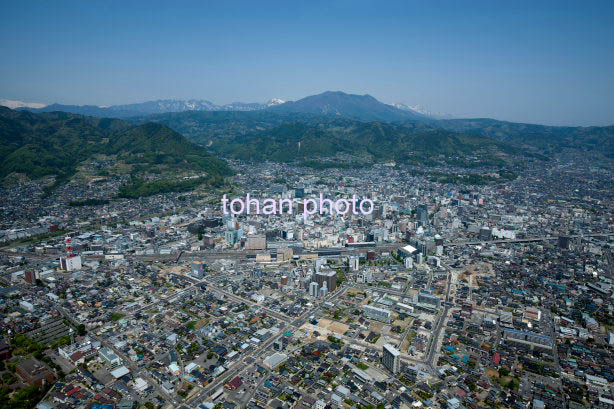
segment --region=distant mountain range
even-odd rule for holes
[[[455,117],[452,115],[439,112],[433,112],[428,110],[424,107],[420,105],[416,105],[412,106],[402,103],[391,104],[396,108],[420,114],[426,117],[433,119],[451,119]]]
[[[369,95],[362,95],[348,94],[338,91],[328,91],[320,94],[306,97],[296,101],[286,101],[279,99],[273,99],[264,103],[249,103],[237,102],[221,105],[202,99],[178,100],[171,99],[151,101],[141,103],[116,105],[105,107],[90,105],[65,105],[56,103],[49,105],[26,103],[19,101],[7,101],[5,105],[10,107],[39,113],[59,111],[98,117],[125,118],[166,113],[193,111],[235,111],[240,112],[265,110],[269,109],[277,112],[298,113],[345,117],[362,120],[394,121],[436,119],[442,118],[443,115],[431,113],[417,106],[413,107],[403,104],[390,105],[381,102]]]
[[[264,103],[248,103],[236,102],[224,105],[218,105],[206,100],[199,99],[181,100],[166,99],[133,104],[115,105],[105,107],[90,105],[66,105],[54,103],[50,105],[37,107],[30,105],[14,106],[12,107],[37,113],[46,112],[65,112],[96,117],[123,118],[172,112],[199,111],[252,111],[265,109],[285,102],[279,99],[273,99]]]
[[[191,140],[204,145],[224,156],[246,159],[282,159],[286,161],[313,154],[323,157],[332,156],[337,152],[357,153],[366,158],[377,160],[385,159],[425,161],[429,155],[444,155],[440,162],[449,164],[454,152],[447,149],[445,141],[449,142],[449,147],[461,145],[451,136],[456,135],[463,142],[474,142],[466,137],[479,138],[488,152],[500,158],[494,162],[492,156],[474,163],[499,163],[504,156],[509,163],[523,156],[546,159],[566,150],[590,152],[609,158],[614,158],[614,126],[604,127],[561,127],[505,122],[491,119],[449,119],[444,120],[424,119],[409,119],[392,121],[355,119],[348,114],[318,114],[319,110],[310,110],[315,113],[287,112],[278,108],[246,112],[199,112],[193,111],[145,116],[131,119],[134,123],[158,122],[168,126]],[[366,136],[369,131],[377,135],[383,129],[381,147],[389,140],[394,142],[387,153],[380,150],[377,138],[371,139]],[[470,163],[461,158],[470,156],[467,150],[461,150],[454,162]],[[332,148],[336,141],[343,141],[338,150]],[[312,148],[308,148],[303,138],[310,138]],[[318,145],[313,137],[317,134],[322,136]],[[283,145],[280,135],[286,136],[287,144]],[[410,146],[415,154],[404,153]],[[378,112],[379,117],[385,116],[389,111]],[[482,146],[475,144],[473,149],[480,150]],[[415,144],[416,138],[425,145]],[[296,149],[301,141],[301,152]],[[430,144],[428,137],[434,138]]]
[[[108,107],[50,105],[43,108],[24,107],[16,110],[0,107],[0,179],[12,173],[23,174],[35,178],[51,174],[67,177],[74,173],[77,165],[97,153],[113,155],[124,162],[137,164],[137,169],[154,169],[158,172],[193,169],[205,171],[217,177],[230,173],[224,161],[215,156],[253,161],[305,162],[314,160],[329,167],[336,164],[340,158],[366,164],[384,161],[430,165],[447,165],[511,169],[520,161],[544,161],[566,150],[589,153],[595,157],[614,159],[614,127],[558,127],[506,122],[489,119],[437,119],[437,115],[418,112],[416,107],[387,105],[368,95],[354,95],[336,91],[324,93],[289,102],[276,100],[261,104],[236,103],[220,106],[204,100],[164,100]],[[55,112],[70,109],[79,113]]]
[[[1,99],[0,100],[0,106],[4,106],[12,109],[21,108],[36,108],[34,109],[46,107],[45,106],[47,105],[40,103],[34,103],[15,100]]]

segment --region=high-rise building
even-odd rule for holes
[[[435,246],[443,246],[444,242],[442,237],[438,234],[436,234],[435,237]]]
[[[355,271],[357,271],[359,268],[359,257],[353,256],[351,257],[349,257],[349,266],[350,270]]]
[[[35,271],[31,270],[27,270],[24,275],[25,281],[29,283],[30,284],[34,284],[36,280],[36,275]]]
[[[401,220],[399,223],[399,230],[401,233],[405,233],[407,232],[408,222],[407,220]]]
[[[393,345],[389,344],[385,344],[383,347],[383,351],[382,362],[384,366],[391,372],[395,374],[399,373],[400,369],[400,351],[396,349]]]
[[[420,225],[425,226],[428,224],[428,209],[427,205],[423,204],[424,205],[419,205],[416,210],[416,218]]]
[[[424,241],[417,241],[415,246],[419,252],[420,253],[423,255],[427,255],[428,253],[428,246],[426,242]]]
[[[203,279],[205,267],[203,262],[198,260],[192,262],[191,273],[192,276],[199,279]]]
[[[319,286],[317,282],[311,282],[309,286],[309,295],[313,297],[318,297],[318,290]]]
[[[225,240],[229,245],[233,246],[243,238],[243,231],[244,230],[240,229],[229,228],[225,233]]]
[[[326,286],[329,292],[334,292],[337,287],[336,271],[322,271],[315,274],[315,280],[318,284],[320,288],[324,286],[324,283],[326,283]]]
[[[561,249],[569,249],[570,247],[570,242],[571,240],[569,236],[559,236],[558,239],[558,244]]]
[[[479,239],[482,240],[491,240],[492,238],[492,230],[486,227],[484,227],[480,229],[479,235]]]
[[[405,268],[409,269],[413,268],[413,259],[410,257],[408,257],[404,259],[404,264]]]
[[[420,291],[417,296],[417,304],[422,307],[435,310],[439,309],[441,305],[441,299],[437,296],[428,293],[424,291]]]

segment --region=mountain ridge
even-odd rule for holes
[[[98,117],[125,118],[147,115],[153,115],[166,113],[192,111],[235,111],[239,112],[248,111],[271,110],[277,112],[281,112],[341,116],[363,120],[400,121],[410,119],[417,120],[434,119],[412,107],[402,104],[386,104],[367,94],[363,95],[350,94],[340,91],[326,91],[320,94],[311,95],[295,101],[286,101],[276,98],[270,100],[263,103],[252,103],[234,102],[227,104],[219,105],[204,99],[189,99],[185,100],[171,99],[162,99],[140,103],[111,105],[107,107],[92,105],[67,105],[56,103],[41,107],[21,106],[18,110],[28,110],[37,113],[59,111]]]
[[[308,96],[296,101],[290,101],[268,109],[279,112],[288,112],[319,115],[348,117],[348,118],[372,121],[390,121],[415,120],[425,120],[427,117],[414,111],[401,109],[381,102],[369,94],[362,95],[350,94],[340,91],[325,91],[324,93]]]
[[[608,126],[593,126],[583,127],[539,125],[496,120],[488,118],[475,118],[471,119],[449,119],[434,121],[429,123],[440,128],[461,133],[478,135],[497,139],[506,142],[511,142],[519,146],[526,146],[540,149],[549,155],[563,149],[569,149],[598,152],[609,158],[614,158],[614,125]]]
[[[401,122],[410,120],[443,121],[496,121],[502,123],[520,124],[553,128],[576,128],[605,127],[609,126],[562,126],[534,124],[478,117],[472,118],[463,118],[444,113],[431,111],[420,105],[411,105],[404,103],[385,104],[368,94],[362,95],[350,94],[340,91],[326,91],[320,94],[311,95],[295,101],[285,101],[277,98],[261,103],[251,103],[235,102],[219,105],[205,99],[162,99],[130,104],[121,104],[108,106],[86,105],[67,105],[55,103],[49,105],[4,99],[0,99],[0,105],[6,104],[9,108],[34,112],[49,112],[58,111],[90,116],[117,118],[123,119],[168,113],[193,111],[208,112],[242,112],[270,110],[275,112],[298,113],[317,115],[342,116],[367,121]],[[317,99],[329,98],[333,96],[366,100],[377,108],[371,109],[363,115],[358,115],[354,112],[339,109],[329,102],[324,101],[318,108],[309,103]]]
[[[326,162],[335,161],[339,154],[353,157],[356,162],[365,164],[388,161],[404,163],[428,165],[449,164],[465,167],[485,166],[504,169],[512,157],[532,159],[536,157],[528,152],[524,152],[512,145],[482,136],[463,134],[425,126],[418,122],[414,127],[382,122],[366,122],[347,119],[330,119],[324,122],[287,122],[269,129],[224,138],[212,139],[209,144],[211,150],[225,157],[230,157],[248,161],[271,161],[286,162],[322,160]]]
[[[101,117],[118,118],[122,119],[145,115],[151,115],[174,112],[197,111],[248,111],[263,110],[268,108],[286,102],[277,98],[261,103],[253,103],[233,102],[229,104],[219,105],[204,99],[190,99],[186,100],[172,99],[163,99],[131,104],[121,104],[108,106],[86,105],[67,105],[56,103],[40,107],[22,106],[16,108],[19,110],[26,110],[37,113],[50,112],[58,111],[90,116]]]
[[[286,123],[300,122],[327,129],[332,121],[346,132],[351,133],[358,125],[351,121],[390,123],[410,128],[414,131],[449,131],[468,136],[481,137],[522,148],[527,153],[549,157],[566,149],[597,153],[609,158],[614,158],[614,127],[557,127],[542,125],[516,123],[485,118],[453,119],[439,119],[420,114],[407,105],[387,105],[368,94],[364,95],[347,94],[341,91],[327,91],[294,101],[284,102],[277,100],[267,104],[250,104],[236,103],[228,104],[223,108],[205,100],[162,100],[133,105],[121,105],[105,108],[89,106],[80,107],[80,113],[98,117],[111,113],[117,116],[129,116],[131,122],[138,124],[153,122],[164,124],[195,142],[207,146],[213,144],[217,150],[221,141],[232,144],[239,149],[238,141],[245,136],[263,135]],[[42,109],[53,110],[59,107],[53,105]],[[140,115],[132,116],[137,109]],[[229,151],[224,151],[224,155],[231,155]],[[398,133],[406,132],[399,128]],[[155,110],[160,113],[149,114]]]
[[[62,112],[40,113],[13,110],[0,106],[0,179],[12,173],[23,174],[33,179],[53,174],[60,179],[66,179],[74,174],[79,164],[97,154],[114,155],[137,169],[147,170],[161,168],[180,171],[188,170],[207,173],[213,178],[221,178],[232,173],[225,161],[218,159],[206,149],[188,140],[182,135],[159,123],[147,123],[138,125],[118,119],[98,118]]]

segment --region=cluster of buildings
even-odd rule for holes
[[[130,200],[116,199],[85,205],[78,200],[111,197],[123,181],[111,178],[83,185],[73,181],[47,197],[40,181],[3,189],[0,264],[0,358],[4,364],[0,377],[11,395],[31,384],[41,391],[39,408],[134,408],[138,407],[256,409],[467,407],[562,408],[614,407],[614,193],[610,187],[611,171],[580,158],[563,156],[545,167],[527,166],[516,179],[477,187],[440,183],[436,177],[440,172],[461,173],[467,169],[436,169],[381,165],[366,168],[313,170],[286,164],[235,164],[234,185],[244,187],[252,196],[291,200],[294,212],[279,215],[225,214],[213,196],[197,191]],[[332,198],[358,196],[374,201],[372,214],[317,213],[303,218],[302,199],[320,194]]]

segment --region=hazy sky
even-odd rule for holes
[[[462,117],[491,117],[499,119],[548,124],[596,125],[614,124],[614,1],[468,1],[276,1],[102,1],[74,2],[50,1],[0,2],[0,97],[31,102],[108,105],[164,98],[203,98],[220,104],[234,101],[259,102],[275,97],[292,100],[329,90],[371,95],[387,103],[402,102]]]

